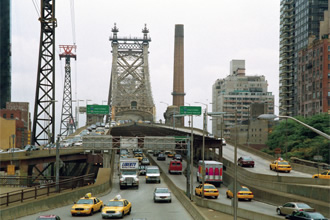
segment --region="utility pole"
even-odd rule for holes
[[[39,18],[41,25],[41,29],[39,49],[38,69],[34,113],[33,128],[31,138],[31,145],[41,145],[48,141],[48,135],[47,130],[49,130],[52,135],[50,138],[51,142],[54,143],[55,119],[55,61],[54,57],[55,51],[55,30],[57,23],[55,16],[55,0],[41,0],[41,11],[40,9],[41,17]]]
[[[72,113],[72,98],[71,77],[71,71],[70,58],[74,58],[76,61],[76,55],[72,53],[72,49],[76,50],[76,45],[59,45],[60,49],[63,49],[64,51],[63,53],[59,55],[60,59],[65,57],[65,77],[63,93],[62,112],[61,116],[60,131],[60,138],[64,138],[72,133],[73,133],[73,128],[77,129],[76,128],[76,124]],[[78,102],[79,104],[79,99]]]

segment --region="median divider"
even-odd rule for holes
[[[160,166],[159,168],[161,171],[161,176],[164,181],[168,186],[171,191],[185,208],[193,218],[193,219],[198,220],[206,220],[208,219],[204,214],[200,212],[194,203],[186,196],[185,192],[177,187],[170,179],[166,174],[167,171],[162,170],[162,169]],[[148,154],[147,155],[152,164],[157,164],[152,157]]]

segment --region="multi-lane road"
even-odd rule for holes
[[[132,212],[129,218],[166,219],[193,219],[173,194],[172,203],[153,203],[153,191],[155,187],[167,187],[163,181],[159,184],[145,184],[145,176],[140,176],[140,185],[139,189],[131,189],[119,190],[119,180],[117,170],[114,176],[114,182],[112,191],[99,198],[105,202],[113,198],[118,194],[132,202]],[[288,173],[277,173],[274,171],[269,170],[269,161],[238,148],[238,157],[241,156],[248,155],[252,156],[256,164],[254,168],[246,168],[248,171],[270,175],[280,175],[302,177],[311,177],[311,175],[295,171]],[[262,213],[275,217],[284,218],[278,216],[276,213],[276,206],[252,200],[251,202],[245,201],[239,201],[238,207]],[[64,219],[68,219],[72,218],[70,212],[72,205],[70,205],[24,217],[19,219],[35,219],[37,216],[45,214],[58,214]],[[176,186],[184,190],[186,189],[186,179],[184,175],[169,175],[170,179],[176,184]],[[222,185],[219,189],[220,194],[218,198],[211,200],[224,204],[231,205],[231,199],[226,198],[226,187]],[[223,149],[223,157],[233,162],[234,154],[234,147],[228,144]],[[166,161],[157,161],[155,157],[153,157],[158,166],[167,171],[168,169],[170,158],[167,158]],[[196,180],[196,167],[193,173],[193,189],[199,184]],[[88,216],[83,219],[90,219],[101,218],[101,213],[97,213],[92,216]],[[183,160],[183,168],[186,168],[186,162]],[[116,160],[119,160],[117,156]]]
[[[158,220],[179,219],[183,219],[188,220],[193,219],[190,215],[173,194],[172,195],[172,203],[153,203],[153,192],[156,187],[168,187],[162,180],[160,184],[152,183],[145,184],[145,176],[139,176],[140,184],[139,189],[131,188],[120,190],[119,187],[119,179],[117,171],[116,171],[114,175],[112,191],[107,194],[103,196],[99,197],[104,203],[114,198],[118,194],[132,203],[132,211],[130,215],[124,218],[131,219],[135,218],[138,219],[148,219]],[[77,219],[77,217],[72,217],[70,213],[71,208],[73,204],[50,210],[19,218],[21,220],[31,220],[36,218],[41,215],[51,214],[55,214],[59,215],[63,219]],[[99,212],[91,216],[87,216],[83,217],[84,220],[93,219],[102,219],[101,213]],[[114,167],[119,167],[116,163]],[[118,163],[118,155],[116,159]],[[81,195],[82,198],[85,195]],[[80,198],[76,198],[77,201]]]

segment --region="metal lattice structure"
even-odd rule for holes
[[[136,121],[140,120],[145,121],[154,121],[155,113],[155,107],[152,96],[150,82],[148,58],[148,53],[149,43],[151,40],[148,36],[149,31],[146,26],[142,29],[143,38],[134,38],[128,37],[120,38],[116,35],[119,31],[115,24],[113,30],[112,28],[113,36],[109,38],[112,43],[112,65],[108,104],[111,108],[111,120],[129,120]]]
[[[73,45],[60,45],[59,47],[65,51],[63,53],[59,55],[60,59],[65,57],[65,77],[63,94],[62,111],[61,117],[60,132],[60,136],[62,139],[67,136],[73,133],[73,130],[76,129],[72,112],[72,97],[71,76],[71,71],[70,58],[74,58],[76,61],[76,55],[72,53],[73,48],[75,51],[77,46]]]
[[[54,143],[55,123],[55,61],[54,57],[55,51],[55,29],[56,25],[55,12],[55,0],[41,0],[41,16],[39,19],[41,24],[40,45],[39,49],[38,70],[36,90],[34,113],[33,128],[31,138],[31,145],[40,145],[51,142]]]

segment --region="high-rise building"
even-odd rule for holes
[[[245,121],[249,121],[253,114],[251,106],[254,103],[264,103],[262,113],[274,114],[274,96],[271,92],[267,92],[268,84],[264,76],[252,75],[245,75],[245,60],[232,60],[230,63],[230,73],[225,79],[219,79],[213,84],[212,93],[212,112],[227,112],[220,118],[214,118],[212,124],[212,132],[215,136],[229,138],[230,136],[230,128],[235,126],[235,124],[240,124]],[[237,121],[235,121],[235,114],[236,112]]]
[[[298,115],[299,108],[298,89],[298,52],[302,49],[307,47],[309,37],[314,36],[319,39],[320,35],[320,22],[324,20],[324,11],[328,9],[328,0],[281,0],[280,13],[280,37],[279,82],[279,91],[280,115],[286,115],[294,116]]]

